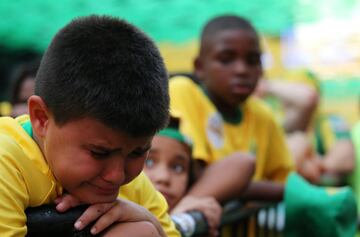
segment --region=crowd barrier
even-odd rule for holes
[[[234,201],[227,204],[224,208],[224,212],[221,221],[220,233],[225,237],[277,237],[282,236],[283,222],[283,212],[277,204],[271,203],[249,202],[246,203]],[[27,237],[43,237],[47,236],[56,237],[86,237],[95,236],[90,234],[89,229],[78,231],[73,228],[73,224],[76,220],[86,208],[86,206],[79,206],[65,213],[58,213],[55,209],[54,205],[44,205],[44,206],[26,209],[28,230]],[[185,230],[183,225],[177,224],[177,227],[184,237],[190,236],[197,237],[204,237],[207,233],[207,224],[201,213],[196,212],[187,213],[192,217],[195,224],[193,230]]]

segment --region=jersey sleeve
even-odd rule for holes
[[[9,139],[5,136],[0,135],[1,144],[0,145],[0,232],[2,237],[24,237],[27,231],[25,209],[27,207],[29,200],[26,185],[22,176],[21,166],[13,158],[14,152],[10,152],[16,146],[10,142],[5,142]]]
[[[272,116],[269,122],[269,130],[268,137],[269,143],[267,149],[268,149],[267,154],[267,161],[266,165],[265,178],[269,180],[284,183],[289,173],[294,170],[294,164],[292,159],[286,142],[284,133],[280,125],[276,122],[274,117]]]

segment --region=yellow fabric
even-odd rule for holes
[[[60,184],[56,182],[38,146],[19,124],[27,120],[28,116],[21,116],[17,120],[7,117],[0,118],[0,232],[2,237],[23,237],[26,233],[26,217],[23,211],[28,207],[33,207],[52,202],[56,197],[62,193],[62,189]],[[180,236],[167,213],[167,205],[165,199],[157,192],[143,173],[130,183],[120,188],[120,197],[133,201],[149,209],[160,221],[168,236],[173,237]]]
[[[254,176],[254,180],[267,180],[284,182],[289,172],[293,170],[293,163],[284,139],[283,131],[276,122],[274,117],[269,109],[262,102],[255,98],[250,97],[241,107],[242,115],[242,121],[238,124],[232,124],[224,121],[219,113],[200,87],[188,78],[184,77],[174,77],[170,81],[171,112],[179,116],[182,122],[180,128],[183,133],[192,139],[194,144],[193,155],[196,159],[201,159],[208,163],[212,163],[235,152],[252,152],[256,154],[256,168]]]
[[[9,116],[11,113],[12,107],[11,109],[11,104],[8,102],[0,102],[0,116]]]

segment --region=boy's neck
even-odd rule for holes
[[[212,94],[203,86],[202,88],[204,92],[212,102],[220,113],[226,122],[228,122],[234,124],[238,124],[242,119],[241,104],[235,105],[231,105],[224,103],[215,96]]]
[[[44,148],[42,140],[37,137],[35,133],[33,133],[33,139],[35,142],[39,147],[42,153],[44,153],[44,149],[42,148]],[[46,158],[45,161],[47,162]]]
[[[240,107],[241,106],[238,106],[234,108],[225,108],[221,106],[218,106],[214,103],[217,109],[221,114],[223,117],[225,121],[233,124],[237,124],[240,122],[241,122],[242,117],[242,113]]]

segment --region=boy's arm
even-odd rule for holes
[[[195,184],[189,189],[188,195],[201,197],[202,196],[211,196],[220,202],[225,202],[231,199],[238,197],[242,194],[249,184],[255,169],[255,159],[252,155],[238,152],[231,155],[206,167],[202,174]]]
[[[284,190],[284,184],[276,183],[274,182],[260,181],[258,182],[251,182],[251,183],[247,189],[243,194],[240,198],[246,200],[268,201],[279,201],[283,200]]]
[[[195,210],[202,212],[207,220],[211,233],[215,235],[219,226],[222,210],[217,202],[223,202],[239,196],[247,186],[250,181],[254,171],[254,159],[251,155],[243,153],[235,153],[205,168],[205,163],[199,160],[195,161],[195,167],[200,170],[201,175],[197,182],[191,187],[188,193],[177,205],[172,211],[172,214],[185,212]]]
[[[225,202],[236,197],[240,197],[248,185],[254,172],[254,159],[249,155],[242,153],[235,153],[205,168],[197,182],[191,187],[188,193],[173,210],[174,213],[177,212],[187,211],[190,204],[191,206],[191,198],[187,197],[206,197],[210,196],[215,198],[218,202]]]
[[[272,80],[262,79],[259,83],[257,90],[257,94],[261,96],[272,96],[277,98],[284,104],[285,108],[285,117],[283,126],[284,126],[286,132],[289,133],[297,131],[306,131],[310,124],[313,115],[317,107],[319,100],[319,95],[315,89],[303,83],[298,83],[281,80]]]
[[[322,159],[325,171],[327,173],[341,176],[349,174],[354,170],[355,164],[355,154],[354,147],[350,139],[341,139],[336,141],[330,149],[324,156]]]

